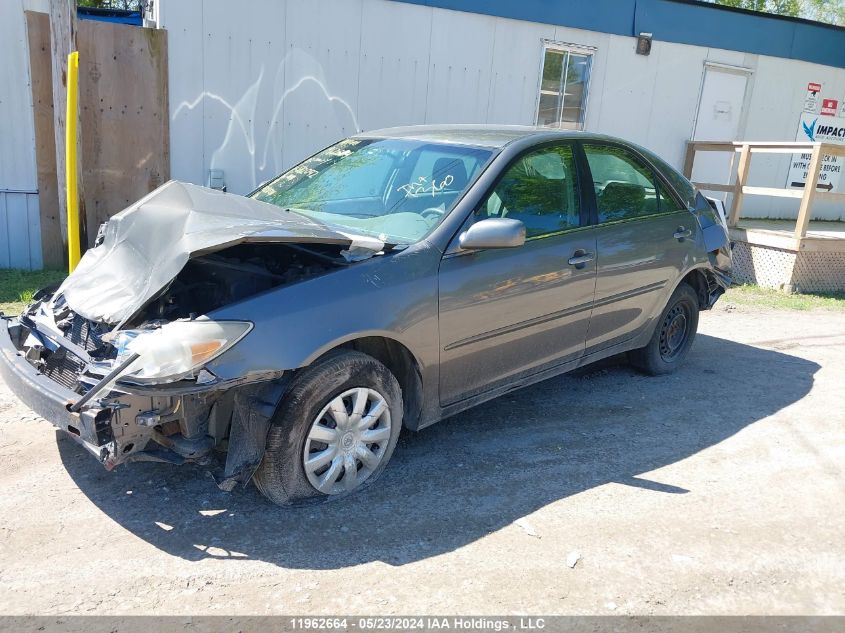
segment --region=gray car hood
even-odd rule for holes
[[[59,290],[72,310],[87,319],[113,324],[125,322],[174,279],[192,256],[215,251],[244,242],[286,242],[339,244],[351,251],[376,253],[385,245],[377,239],[339,232],[299,214],[263,202],[186,183],[170,181],[110,219],[105,228],[104,242],[86,252],[75,271],[66,279]]]

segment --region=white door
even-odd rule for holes
[[[716,141],[738,141],[739,127],[745,98],[746,86],[751,69],[705,64],[705,71],[693,136],[693,140]],[[733,156],[725,153],[707,152],[698,152],[695,159],[693,181],[727,184],[730,180]],[[725,194],[715,194],[724,199]]]

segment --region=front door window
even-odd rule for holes
[[[525,224],[527,239],[541,237],[578,227],[580,223],[580,210],[578,186],[573,149],[571,145],[566,144],[546,147],[530,152],[519,158],[509,167],[486,200],[476,212],[476,218],[501,217],[519,220]]]

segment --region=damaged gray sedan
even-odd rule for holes
[[[699,310],[710,308],[730,283],[730,246],[723,220],[680,174],[650,152],[620,140],[597,135],[521,127],[427,126],[376,131],[347,139],[319,153],[245,197],[172,181],[112,218],[74,272],[58,288],[44,289],[20,316],[0,320],[0,374],[12,390],[37,413],[71,435],[107,468],[133,461],[209,464],[224,490],[251,480],[275,504],[341,496],[374,481],[389,461],[402,427],[416,430],[506,392],[626,351],[635,366],[652,375],[674,371],[688,353],[696,332]]]

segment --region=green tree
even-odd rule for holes
[[[766,0],[715,0],[716,4],[738,8],[757,11],[766,11]]]
[[[141,9],[146,2],[143,0],[78,0],[78,6],[97,8],[129,10],[137,11]]]
[[[845,0],[714,0],[717,4],[751,10],[795,17],[799,17],[840,26],[845,26]]]
[[[837,25],[841,26],[845,26],[845,1],[841,0],[803,0],[804,7],[801,16],[810,19]]]

